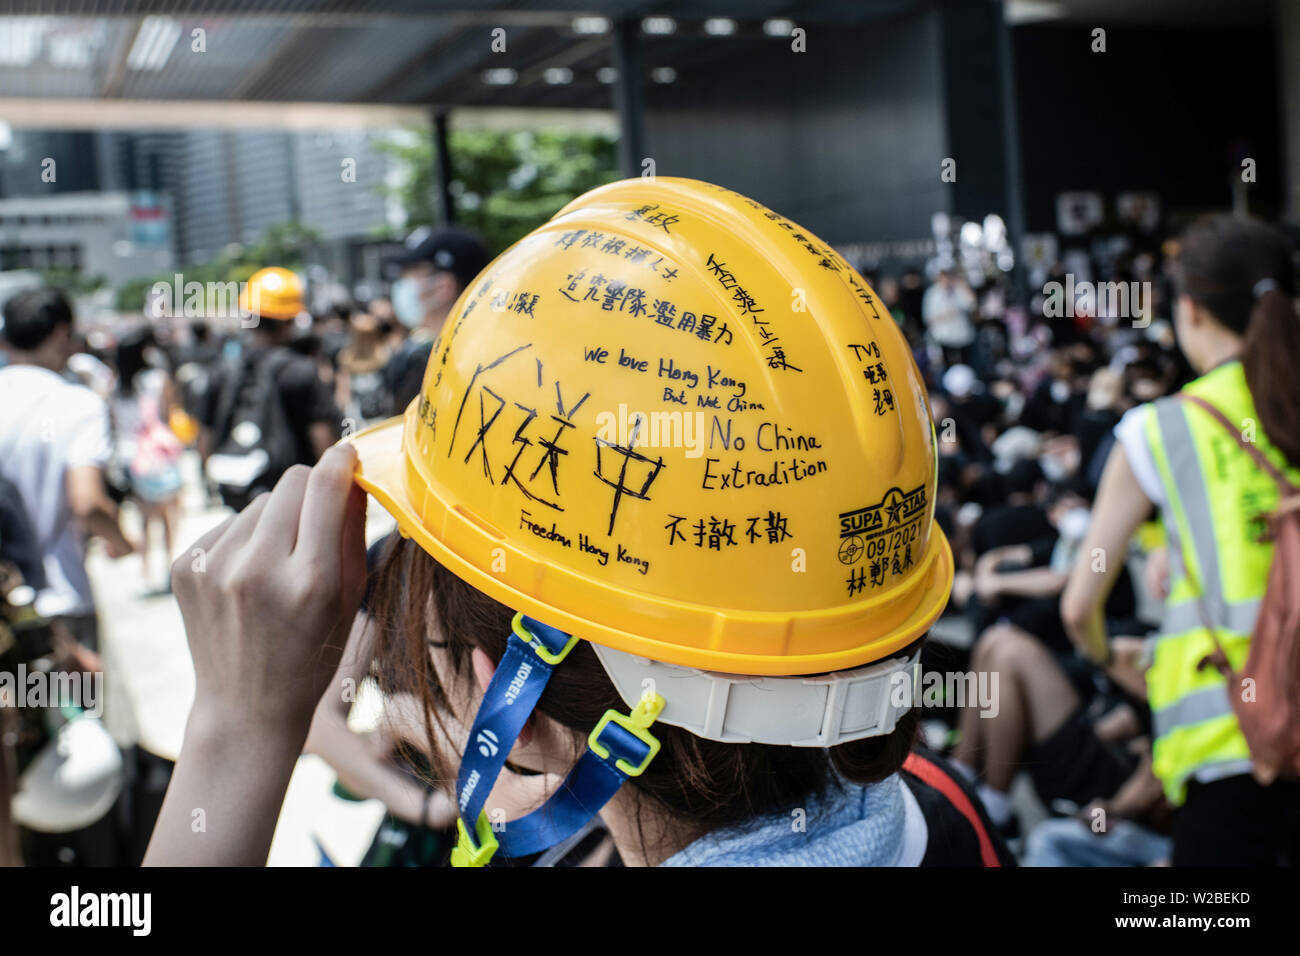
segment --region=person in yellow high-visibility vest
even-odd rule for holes
[[[1093,511],[1093,522],[1062,599],[1062,615],[1072,639],[1093,661],[1111,662],[1101,606],[1123,564],[1131,535],[1156,506],[1170,540],[1169,580],[1162,624],[1147,653],[1146,687],[1154,725],[1154,769],[1177,812],[1174,828],[1174,865],[1262,865],[1295,863],[1300,852],[1300,783],[1284,780],[1264,788],[1251,777],[1250,751],[1232,710],[1228,684],[1215,668],[1198,666],[1215,648],[1210,622],[1234,669],[1244,664],[1272,558],[1272,544],[1260,540],[1261,515],[1276,506],[1279,490],[1222,426],[1194,404],[1169,396],[1131,410],[1116,428],[1117,444],[1106,464]],[[1200,220],[1180,238],[1175,263],[1177,287],[1175,322],[1180,348],[1200,376],[1182,390],[1214,405],[1295,482],[1300,476],[1300,383],[1294,364],[1300,353],[1300,320],[1295,309],[1291,248],[1282,235],[1256,221],[1220,215]]]

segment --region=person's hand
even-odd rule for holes
[[[1169,591],[1169,581],[1170,559],[1168,548],[1163,547],[1153,550],[1148,554],[1143,573],[1144,582],[1149,592],[1158,600],[1163,601],[1167,598]]]
[[[974,591],[980,602],[987,605],[996,601],[1000,594],[1000,584],[999,575],[995,572],[984,570],[977,572],[973,579]]]
[[[1138,699],[1143,700],[1147,697],[1146,672],[1150,663],[1146,656],[1146,642],[1142,637],[1122,636],[1110,639],[1111,659],[1106,668],[1107,675],[1113,682]]]
[[[1033,557],[1032,550],[1028,545],[1008,545],[991,549],[983,554],[976,562],[974,569],[976,575],[997,573],[998,566],[1005,563],[1024,566],[1028,566]]]
[[[114,559],[122,558],[142,550],[141,546],[133,542],[124,535],[111,536],[105,540],[105,550],[109,558]]]
[[[971,572],[964,570],[957,570],[954,575],[954,580],[949,600],[954,608],[963,608],[974,592],[974,579]]]
[[[1075,815],[1077,819],[1086,826],[1094,836],[1105,836],[1109,831],[1111,817],[1119,819],[1121,815],[1114,809],[1110,802],[1102,799],[1095,799]],[[1100,829],[1095,825],[1099,819],[1101,824]]]
[[[365,494],[352,480],[356,452],[347,444],[330,448],[315,467],[295,466],[283,476],[274,489],[198,540],[172,567],[173,587],[182,612],[196,672],[195,715],[219,726],[269,734],[299,734],[298,745],[305,738],[314,710],[335,671],[364,588],[366,570],[364,534]],[[204,555],[201,563],[191,560],[196,548]]]
[[[367,750],[376,761],[382,764],[393,764],[395,753],[401,744],[400,740],[393,735],[389,728],[382,723],[363,737],[364,742]]]
[[[104,669],[101,657],[94,651],[78,643],[62,621],[56,620],[51,623],[51,645],[57,665],[87,673],[100,673]]]

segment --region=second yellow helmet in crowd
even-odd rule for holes
[[[355,435],[360,483],[394,514],[402,531],[458,576],[510,607],[595,644],[654,662],[741,675],[806,675],[851,669],[889,656],[921,638],[945,606],[953,577],[952,553],[933,517],[937,453],[924,385],[902,333],[857,272],[810,231],[736,192],[698,181],[664,177],[616,182],[582,195],[491,263],[455,304],[434,348],[420,395],[400,417]]]
[[[305,310],[302,281],[294,271],[281,267],[268,267],[256,271],[245,284],[238,300],[242,314],[280,320],[292,320]]]

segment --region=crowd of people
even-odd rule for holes
[[[1068,279],[1059,262],[1022,298],[1005,272],[940,261],[924,271],[880,269],[867,280],[898,325],[928,388],[938,455],[934,519],[951,543],[956,569],[951,599],[921,657],[923,670],[999,674],[997,707],[951,698],[925,718],[926,738],[977,796],[998,838],[1027,865],[1287,864],[1300,850],[1300,792],[1286,779],[1266,788],[1251,778],[1232,742],[1206,743],[1195,755],[1175,750],[1169,696],[1154,707],[1144,673],[1169,655],[1167,610],[1187,575],[1167,526],[1183,474],[1165,461],[1173,452],[1153,436],[1156,403],[1191,382],[1242,374],[1243,337],[1249,346],[1244,375],[1257,381],[1259,351],[1296,344],[1292,330],[1260,339],[1258,308],[1291,309],[1291,247],[1265,226],[1219,216],[1160,246],[1153,238],[1093,266],[1098,280],[1146,290],[1117,310],[1098,298],[1063,313],[1048,307],[1046,285]],[[298,277],[270,263],[249,280],[257,319],[245,329],[174,316],[132,322],[108,348],[91,348],[78,338],[71,303],[48,287],[20,293],[4,304],[0,420],[0,567],[32,589],[31,613],[52,625],[52,641],[36,649],[84,671],[99,667],[94,595],[85,565],[87,537],[99,538],[112,559],[140,559],[146,596],[168,595],[184,453],[191,447],[202,461],[203,495],[241,512],[297,465],[314,465],[340,437],[401,412],[419,395],[432,348],[454,303],[488,262],[488,251],[468,232],[444,227],[412,237],[390,295],[307,317]],[[454,845],[457,807],[445,791],[426,784],[429,765],[388,730],[365,743],[347,729],[347,708],[336,701],[318,708],[305,746],[333,763],[346,789],[385,801],[390,814],[367,858],[371,862],[439,863]],[[352,636],[340,673],[366,676],[375,639],[373,617]],[[1257,396],[1263,443],[1288,471],[1300,458]],[[614,842],[594,834],[573,852],[596,866],[615,858]],[[544,775],[521,775],[515,785],[520,810],[542,796]],[[139,511],[141,539],[128,537],[118,517],[123,501]],[[21,770],[12,751],[0,763],[0,784],[12,789]],[[419,713],[403,715],[410,740],[429,729]],[[1040,807],[1029,816],[1019,779],[1028,780]],[[0,859],[19,857],[17,841],[4,840]],[[1239,668],[1246,645],[1228,655]]]
[[[1169,860],[1168,815],[1150,762],[1150,718],[1140,686],[1117,681],[1076,653],[1059,610],[1067,578],[1081,551],[1102,469],[1114,443],[1114,428],[1128,410],[1175,390],[1193,376],[1173,341],[1169,276],[1152,274],[1150,312],[1108,315],[1086,307],[1063,319],[1044,315],[1044,293],[1035,291],[1019,309],[1006,275],[966,271],[945,263],[928,287],[917,272],[883,276],[872,284],[906,333],[929,389],[939,451],[936,518],[951,540],[958,565],[953,594],[930,664],[937,668],[999,673],[1000,701],[992,718],[976,701],[948,701],[952,762],[976,787],[991,818],[1029,865],[1148,865]],[[1141,568],[1158,568],[1137,543],[1115,559],[1123,568],[1106,610],[1112,633],[1140,642],[1159,622],[1141,618]],[[1027,833],[1020,823],[1025,797],[1013,798],[1013,783],[1024,773],[1041,807],[1029,819],[1049,818]],[[1121,281],[1145,250],[1136,245],[1101,281]],[[1057,264],[1048,280],[1061,279],[1064,267]]]
[[[1124,254],[1088,262],[1097,289],[1144,284],[1122,309],[1098,296],[1065,314],[1047,307],[1050,285],[1068,289],[1064,265],[1056,264],[1019,310],[1003,276],[965,273],[947,264],[927,288],[915,272],[873,283],[907,334],[927,382],[939,443],[937,516],[953,544],[958,568],[948,615],[961,623],[935,664],[1001,674],[999,713],[990,720],[976,703],[956,702],[951,758],[974,785],[991,817],[1030,865],[1278,864],[1297,860],[1297,789],[1285,781],[1263,789],[1244,770],[1239,747],[1217,773],[1159,766],[1152,751],[1157,738],[1145,675],[1168,628],[1162,612],[1171,602],[1171,537],[1175,580],[1182,574],[1167,508],[1171,499],[1153,462],[1146,422],[1154,405],[1209,372],[1221,378],[1252,362],[1258,390],[1260,356],[1294,356],[1297,324],[1289,298],[1294,250],[1283,235],[1255,222],[1223,216],[1202,220],[1176,238],[1127,241]],[[1250,440],[1284,450],[1277,465],[1299,461],[1283,413],[1259,424],[1244,383],[1225,396]],[[1115,458],[1139,473],[1126,502],[1131,526],[1095,548],[1120,511],[1121,495],[1098,497]],[[1026,801],[1012,799],[1014,780],[1023,773],[1050,818],[1024,833],[1019,818]],[[1279,370],[1266,371],[1271,405],[1290,409],[1295,390]],[[1253,523],[1277,489],[1265,474],[1257,501],[1230,502]],[[1093,623],[1109,638],[1104,653],[1090,655],[1084,634]],[[1257,311],[1261,304],[1281,314],[1267,335]],[[1087,586],[1105,578],[1104,594]],[[1080,611],[1085,589],[1093,603]]]
[[[6,597],[0,656],[6,670],[22,662],[88,674],[102,672],[94,590],[86,566],[87,541],[99,538],[109,559],[140,561],[140,599],[169,597],[171,560],[186,542],[174,540],[187,449],[199,459],[200,500],[239,511],[296,464],[312,465],[341,435],[399,411],[417,394],[434,338],[452,304],[489,258],[479,239],[467,230],[419,231],[393,266],[401,272],[390,297],[337,305],[319,316],[308,313],[300,280],[291,270],[269,266],[252,276],[234,316],[142,315],[88,337],[80,330],[71,298],[57,288],[37,287],[16,293],[4,304],[0,376],[0,584]],[[27,861],[139,862],[148,832],[123,834],[114,820],[115,832],[78,840],[21,827]],[[0,765],[0,784],[7,795],[43,748],[58,747],[58,731],[41,712],[5,702],[0,717],[23,745],[6,747]],[[0,841],[10,860],[20,857],[16,838]],[[130,533],[120,510],[125,504],[139,515]],[[8,798],[2,800],[0,823],[7,824]],[[104,774],[120,770],[120,762],[108,762]]]

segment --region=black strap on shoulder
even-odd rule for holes
[[[281,407],[279,414],[283,415],[283,400],[275,383],[281,372],[295,355],[284,346],[274,346],[251,354],[244,353],[230,362],[214,420],[215,446],[225,440],[234,424],[233,418],[238,408],[240,397],[250,380],[257,376],[270,386],[269,390]]]
[[[213,419],[214,446],[219,446],[228,436],[238,399],[247,377],[249,367],[256,357],[243,353],[225,362],[221,384],[221,390]]]
[[[941,759],[922,748],[916,748],[908,757],[903,766],[904,780],[921,806],[929,831],[929,840],[922,866],[973,866],[992,867],[1015,866],[1014,859],[988,818],[978,798]]]

